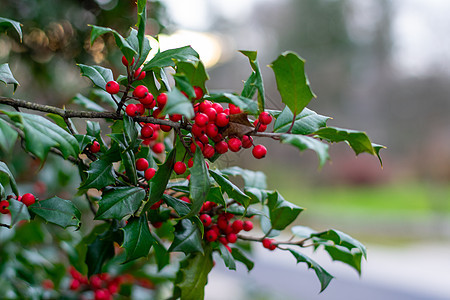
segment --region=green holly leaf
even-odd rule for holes
[[[379,157],[379,150],[385,147],[383,146],[375,144],[376,150],[365,132],[339,128],[333,127],[327,127],[316,130],[313,134],[322,139],[324,139],[330,142],[339,142],[346,141],[354,151],[356,155],[365,152]]]
[[[210,94],[210,96],[206,98],[214,102],[231,103],[241,108],[244,112],[248,112],[252,115],[258,115],[258,103],[255,101],[251,99],[242,96],[236,95],[229,93],[219,93],[215,94]]]
[[[263,112],[265,105],[265,94],[262,75],[259,66],[257,59],[257,51],[245,51],[241,50],[240,52],[245,55],[248,59],[253,71],[249,79],[245,83],[243,92],[243,96],[248,98],[252,98],[255,92],[245,92],[248,90],[252,90],[251,86],[253,86],[257,89],[258,93],[258,100],[259,112]]]
[[[330,274],[322,267],[316,262],[307,256],[301,253],[291,249],[287,250],[296,258],[297,262],[298,263],[303,262],[307,264],[308,268],[309,269],[313,269],[315,272],[319,280],[321,285],[321,289],[320,292],[321,292],[326,289],[330,282],[334,277]]]
[[[147,218],[145,214],[138,218],[133,218],[129,219],[127,225],[123,228],[124,234],[124,239],[123,243],[121,247],[125,248],[126,252],[126,259],[124,263],[134,260],[138,258],[147,256],[154,241],[154,239],[150,231]]]
[[[210,187],[209,193],[208,193],[206,201],[210,201],[216,203],[220,205],[226,206],[226,203],[220,187],[214,186],[212,187]]]
[[[28,207],[30,211],[44,219],[46,221],[60,226],[64,228],[71,226],[79,227],[81,223],[81,214],[80,212],[71,201],[59,198],[60,197],[54,197],[49,199],[37,201],[32,205]]]
[[[179,48],[171,49],[161,52],[157,53],[148,63],[143,66],[143,71],[154,69],[159,69],[167,67],[175,67],[175,61],[198,61],[199,57],[198,53],[190,46],[185,46]]]
[[[189,217],[198,214],[207,198],[210,190],[210,182],[208,172],[205,161],[201,152],[197,145],[197,149],[194,154],[194,164],[190,169],[190,173],[191,177],[189,183],[189,190],[192,203],[191,212],[186,216]]]
[[[145,197],[146,193],[142,188],[136,187],[119,187],[115,188],[111,188],[104,192],[101,198],[98,203],[99,204],[99,208],[95,217],[98,220],[111,219],[111,218],[119,220],[123,219],[125,216],[134,214],[140,206]]]
[[[5,163],[0,161],[0,183],[2,186],[6,186],[9,184],[11,188],[11,189],[16,196],[19,196],[19,191],[18,193],[17,185],[15,179],[13,175]]]
[[[229,197],[232,198],[246,207],[249,205],[251,198],[243,192],[235,185],[230,181],[219,173],[218,171],[210,170],[209,171],[210,175],[211,175],[224,192],[226,192]]]
[[[153,237],[153,248],[155,256],[155,259],[158,267],[158,271],[160,271],[166,266],[170,264],[170,254],[165,247],[163,243],[159,238],[157,235],[152,235]]]
[[[1,111],[5,114],[14,122],[16,126],[22,129],[25,135],[25,146],[27,150],[43,161],[44,161],[51,147],[54,147],[61,151],[63,157],[66,159],[70,156],[77,158],[79,151],[78,140],[70,134],[60,127],[43,117],[42,116],[18,112],[13,112]]]
[[[13,129],[11,127],[9,123],[4,120],[0,118],[0,148],[1,152],[5,153],[9,153],[11,152],[18,137],[18,133]]]
[[[266,216],[263,212],[252,207],[250,207],[246,208],[240,205],[236,204],[231,204],[233,205],[228,206],[226,210],[226,212],[231,213],[238,216],[253,217],[251,216],[259,215]]]
[[[235,260],[240,262],[244,264],[249,272],[253,269],[254,265],[254,262],[249,259],[240,249],[236,248],[232,248],[232,255]]]
[[[291,130],[291,133],[296,134],[308,135],[326,126],[326,122],[331,118],[329,117],[320,115],[313,111],[307,108],[304,108],[301,113],[296,115],[294,124]],[[288,131],[291,126],[294,116],[290,109],[286,106],[283,110],[278,116],[274,124],[274,132],[284,133]]]
[[[1,17],[0,18],[0,31],[4,31],[9,28],[11,27],[15,29],[15,30],[18,34],[20,38],[21,43],[22,41],[22,34],[21,25],[19,22],[9,19]]]
[[[188,119],[192,119],[195,116],[192,104],[176,87],[169,92],[167,94],[167,102],[163,109],[162,113],[163,115],[167,114],[171,115],[176,114],[180,114],[184,116]]]
[[[334,261],[340,261],[350,266],[355,269],[358,273],[360,276],[361,274],[361,266],[362,256],[363,254],[359,251],[352,251],[348,249],[345,247],[337,245],[329,246],[331,245],[325,245],[324,247],[330,256]]]
[[[208,79],[209,81],[209,76],[201,60],[197,61],[185,61],[177,62],[176,65],[177,70],[177,74],[184,74],[188,80],[191,86],[197,86],[201,88],[205,93],[207,90],[205,83]]]
[[[250,188],[267,189],[266,176],[263,172],[259,171],[255,171],[244,169],[241,168],[237,166],[227,168],[221,170],[221,173],[230,176],[241,176],[243,179],[245,188]]]
[[[79,191],[84,191],[93,188],[99,190],[107,186],[114,184],[116,180],[116,176],[114,170],[112,162],[108,160],[104,160],[101,156],[101,158],[91,163],[88,171],[87,172],[88,176],[85,181],[82,182],[79,188]]]
[[[175,74],[174,73],[173,77],[175,81],[175,86],[181,91],[185,92],[188,96],[190,99],[195,98],[195,91],[188,78],[183,74],[177,74],[179,73]]]
[[[226,267],[231,270],[236,270],[236,264],[232,255],[225,246],[221,243],[219,243],[219,250],[221,255],[220,255],[224,262]]]
[[[299,114],[308,104],[312,98],[316,97],[312,91],[305,73],[304,65],[304,61],[298,54],[288,51],[281,54],[270,66],[273,70],[275,75],[278,90],[282,98],[282,102],[286,104],[295,115]]]
[[[112,33],[115,39],[116,44],[122,53],[126,58],[129,62],[131,62],[133,57],[137,52],[128,42],[125,38],[124,38],[116,31],[110,28],[93,25],[88,25],[92,27],[91,35],[90,40],[91,46],[97,38],[101,35],[108,33]]]
[[[268,205],[271,224],[273,229],[280,230],[284,229],[294,221],[303,210],[303,208],[297,206],[287,201],[276,191],[275,192],[268,194]]]
[[[347,234],[335,229],[331,229],[323,232],[310,234],[314,240],[319,242],[320,240],[331,241],[336,245],[338,245],[347,248],[348,250],[357,249],[363,254],[366,259],[367,254],[365,246],[360,242]]]
[[[0,81],[4,83],[6,84],[4,85],[13,84],[14,86],[14,92],[15,92],[19,84],[17,80],[14,77],[9,67],[8,63],[6,63],[0,65]],[[0,17],[0,23],[1,21],[2,17],[1,19]],[[0,24],[1,26],[1,22]]]
[[[94,241],[90,244],[87,247],[85,262],[88,268],[88,277],[94,274],[102,273],[102,269],[104,264],[109,260],[115,256],[114,248],[114,234],[111,228],[103,233],[96,236]]]
[[[10,203],[8,208],[11,213],[11,222],[10,226],[12,226],[23,220],[28,221],[30,220],[30,215],[26,205],[21,202],[14,199],[10,199],[9,202]]]
[[[185,217],[190,213],[191,209],[189,204],[179,199],[166,194],[163,194],[163,199],[166,204],[174,209],[180,217]]]
[[[212,269],[213,265],[212,251],[210,247],[207,247],[204,254],[198,253],[192,253],[185,258],[180,264],[180,267],[176,277],[174,294],[184,300],[204,300],[204,288],[207,283],[208,275]]]
[[[86,77],[90,79],[93,83],[94,85],[103,90],[106,91],[106,83],[115,79],[111,70],[100,66],[89,66],[81,64],[78,64],[79,69],[80,67],[81,75]]]
[[[203,253],[201,233],[198,227],[194,221],[190,219],[181,219],[175,227],[174,235],[174,239],[168,251],[173,252],[183,252],[187,254],[194,252],[199,252]]]
[[[329,146],[326,144],[313,138],[308,136],[289,134],[284,134],[280,136],[280,141],[283,143],[292,145],[296,147],[301,151],[309,149],[315,151],[318,157],[319,161],[319,166],[322,167],[329,158],[328,150]]]
[[[77,93],[75,97],[72,98],[72,101],[77,104],[91,111],[101,112],[105,111],[105,109],[90,99],[84,96],[79,93]],[[106,82],[105,85],[106,87]]]

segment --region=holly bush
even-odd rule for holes
[[[256,160],[271,155],[262,142],[270,138],[303,150],[312,150],[318,155],[319,167],[327,162],[329,143],[346,142],[358,154],[365,152],[378,157],[383,146],[372,143],[364,132],[327,126],[328,118],[305,107],[315,96],[310,87],[304,68],[304,60],[294,52],[281,53],[271,64],[284,107],[282,111],[266,109],[264,86],[256,51],[240,51],[249,61],[251,72],[240,93],[228,92],[210,92],[206,85],[209,76],[197,52],[189,46],[159,52],[149,58],[150,44],[145,32],[146,22],[146,0],[138,0],[137,5],[137,24],[126,36],[110,28],[91,25],[91,44],[101,35],[112,35],[123,56],[123,74],[115,76],[111,70],[102,66],[78,64],[81,75],[91,79],[93,92],[86,96],[79,94],[72,99],[77,110],[50,106],[8,97],[0,97],[0,149],[2,157],[0,164],[0,286],[6,298],[24,298],[111,299],[118,296],[127,297],[203,299],[208,275],[217,260],[222,260],[228,269],[235,270],[238,261],[250,271],[254,265],[251,259],[251,249],[260,245],[271,251],[289,251],[297,263],[302,263],[315,272],[323,291],[334,277],[301,251],[307,246],[328,253],[332,259],[345,263],[360,273],[362,259],[367,256],[364,245],[343,232],[333,229],[319,232],[304,226],[291,226],[304,209],[285,200],[278,191],[267,189],[266,177],[262,172],[244,169],[238,166],[219,168],[218,161],[228,152],[251,151]],[[18,144],[41,168],[56,160],[52,168],[67,161],[80,178],[76,194],[39,199],[32,193],[21,194],[6,157],[17,156]],[[23,38],[20,22],[0,17],[0,28],[5,32]],[[0,81],[16,89],[19,84],[13,75],[8,63],[0,64]],[[236,177],[242,177],[242,185],[237,184]]]

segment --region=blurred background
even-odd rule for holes
[[[445,0],[248,0],[244,1],[192,0],[150,1],[147,35],[160,35],[160,47],[164,49],[192,44],[206,63],[211,79],[206,85],[210,91],[227,89],[238,92],[251,71],[247,58],[237,50],[257,50],[266,90],[267,108],[279,110],[283,107],[276,86],[272,70],[267,67],[282,51],[291,50],[300,54],[306,61],[306,71],[317,99],[313,99],[308,107],[321,114],[333,117],[328,125],[366,131],[373,142],[388,146],[382,151],[383,169],[377,159],[364,154],[355,158],[351,149],[345,143],[330,147],[331,162],[320,170],[314,153],[306,152],[299,155],[297,149],[279,146],[276,142],[263,141],[271,147],[265,161],[256,161],[246,153],[229,155],[224,163],[229,166],[239,163],[250,169],[266,171],[269,189],[278,189],[284,198],[306,209],[298,223],[320,230],[332,227],[348,233],[368,246],[368,261],[364,264],[362,277],[339,263],[331,264],[327,257],[313,256],[330,269],[337,278],[323,294],[317,295],[320,286],[314,274],[303,266],[293,266],[294,260],[256,250],[256,268],[248,275],[242,267],[236,274],[220,266],[212,273],[206,299],[230,299],[229,294],[232,289],[234,299],[295,299],[388,299],[450,299],[450,289],[445,271],[449,269],[448,247],[450,243],[450,118],[450,35],[450,2]],[[90,83],[79,75],[79,70],[74,63],[99,64],[112,68],[116,75],[123,71],[113,39],[105,35],[89,47],[90,24],[111,27],[123,33],[136,22],[134,1],[105,0],[39,0],[2,0],[0,15],[19,21],[24,25],[24,39],[21,45],[14,33],[0,36],[0,63],[8,62],[20,85],[14,97],[61,106],[69,103],[78,92],[88,95]],[[15,163],[17,174],[22,174],[25,184],[37,180],[49,183],[58,171],[59,189],[74,186],[64,167],[33,173],[25,172],[30,161],[22,160]],[[11,95],[11,89],[1,86],[1,95]]]

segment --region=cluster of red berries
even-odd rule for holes
[[[170,126],[161,125],[149,123],[140,123],[141,127],[140,136],[143,141],[142,145],[150,146],[153,152],[157,154],[163,153],[165,151],[165,147],[163,143],[158,141],[163,138],[162,131],[170,131]]]
[[[264,238],[262,241],[262,243],[263,247],[272,251],[276,249],[277,247],[276,242],[275,244],[275,240],[267,238]]]
[[[136,169],[139,171],[143,171],[145,179],[148,181],[152,179],[156,173],[156,169],[152,168],[149,167],[149,163],[147,159],[143,158],[140,158],[136,160]]]
[[[206,201],[203,205],[200,216],[200,220],[201,220],[205,228],[205,239],[209,242],[213,242],[218,241],[221,243],[231,252],[231,249],[228,245],[229,243],[234,244],[238,239],[238,235],[242,230],[249,231],[253,229],[253,224],[250,220],[243,221],[240,219],[231,220],[236,216],[230,213],[224,212],[220,214],[215,218],[212,212],[212,210],[217,204],[213,202]]]
[[[27,207],[35,203],[36,202],[36,198],[33,194],[29,193],[27,193],[18,197],[10,195],[6,198],[9,199],[15,199],[21,202],[27,206]],[[0,203],[0,213],[3,214],[9,214],[10,212],[8,208],[10,204],[8,200],[1,200]]]

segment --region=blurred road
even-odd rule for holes
[[[307,253],[332,274],[335,278],[324,292],[319,295],[320,286],[313,270],[307,270],[304,264],[296,265],[293,257],[287,252],[272,253],[264,249],[255,249],[255,267],[249,274],[243,265],[238,263],[238,272],[227,270],[220,258],[216,258],[216,266],[210,276],[206,291],[206,300],[223,300],[227,299],[240,300],[256,299],[313,300],[362,300],[441,300],[450,299],[450,257],[449,253],[450,245],[440,244],[423,244],[400,247],[384,247],[376,246],[368,247],[368,261],[363,264],[363,275],[359,278],[356,272],[347,266],[339,262],[334,263],[324,254]]]

